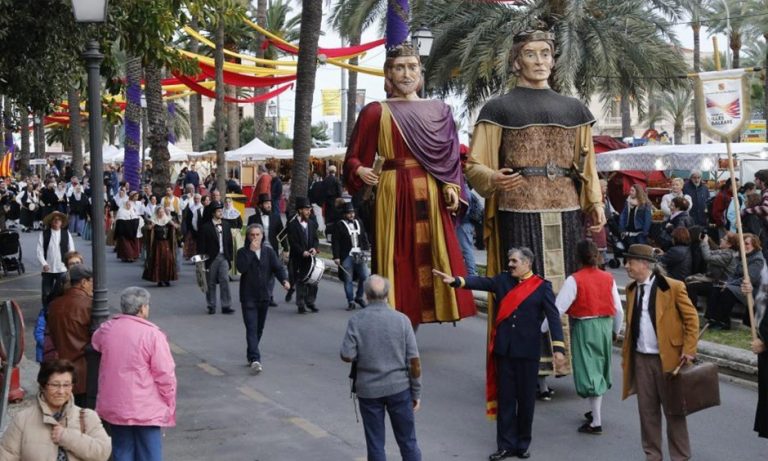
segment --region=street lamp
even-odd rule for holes
[[[98,40],[91,38],[88,42],[82,56],[86,64],[88,77],[89,134],[91,150],[91,169],[90,173],[93,239],[92,245],[93,285],[93,299],[91,319],[92,332],[109,317],[106,282],[106,273],[104,203],[104,191],[102,145],[102,130],[100,66],[104,56],[100,53]],[[73,8],[76,21],[83,23],[106,23],[107,13],[107,0],[72,0]],[[94,408],[98,383],[99,354],[90,347],[86,355],[88,372],[87,381],[87,407]]]
[[[412,32],[412,42],[420,57],[422,62],[430,55],[434,39],[433,35],[430,29],[426,28],[424,25]],[[420,93],[420,97],[425,98],[426,96],[426,75],[424,65],[421,65],[422,73],[422,87]]]
[[[270,100],[268,107],[268,113],[272,120],[273,147],[277,148],[277,105],[274,100]]]

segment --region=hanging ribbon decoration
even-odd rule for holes
[[[224,70],[224,82],[229,85],[240,87],[250,87],[257,88],[268,87],[294,81],[298,77],[295,75],[290,75],[275,77],[257,77],[228,71]],[[210,78],[215,78],[215,67],[199,62],[198,65],[203,75]]]
[[[297,67],[297,61],[284,61],[264,59],[238,53],[232,51],[224,48],[224,54],[236,58],[268,66],[278,66]],[[215,49],[216,47],[215,43],[209,40],[197,31],[188,26],[184,26],[183,30],[202,43],[210,48]]]
[[[259,95],[256,95],[250,98],[240,99],[225,96],[225,101],[231,103],[244,104],[262,102],[266,101],[275,97],[289,89],[294,87],[292,83],[278,88],[270,92]],[[194,91],[210,98],[216,98],[215,91],[204,87],[193,80],[174,72],[173,75]]]
[[[381,45],[385,43],[386,39],[380,39],[375,41],[355,46],[340,48],[318,48],[318,55],[322,54],[328,58],[347,59],[355,57]],[[266,39],[262,45],[262,49],[266,49],[270,45],[277,47],[280,50],[293,55],[297,55],[299,50],[295,45],[270,39]]]
[[[237,64],[229,62],[224,62],[224,69],[235,72],[252,75],[260,75],[264,76],[277,75],[295,75],[296,71],[295,70],[279,69],[255,66],[249,66]],[[174,51],[180,54],[211,66],[215,66],[214,59],[178,48],[168,47],[168,51]]]

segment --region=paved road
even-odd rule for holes
[[[262,344],[264,373],[252,377],[245,365],[245,334],[240,314],[206,316],[203,296],[194,284],[192,265],[182,265],[181,280],[169,288],[158,288],[140,280],[140,264],[119,263],[111,252],[107,254],[111,307],[117,311],[117,295],[122,288],[131,285],[147,286],[152,295],[151,319],[167,332],[173,345],[179,383],[178,404],[178,427],[166,431],[165,450],[167,460],[300,461],[365,460],[365,445],[361,423],[357,423],[348,391],[347,366],[338,359],[338,351],[348,317],[340,284],[326,280],[321,281],[317,314],[297,315],[295,307],[282,303],[270,311]],[[423,409],[417,414],[417,433],[425,460],[484,460],[495,448],[495,425],[484,418],[484,363],[485,318],[478,316],[455,325],[423,325],[417,336],[423,361],[424,379]],[[588,405],[576,396],[570,378],[554,380],[555,400],[537,405],[532,453],[536,460],[642,460],[635,399],[620,401],[619,355],[614,354],[614,389],[607,394],[604,404],[603,436],[582,435],[575,432]],[[721,379],[722,406],[688,418],[695,460],[765,459],[768,442],[757,438],[751,430],[757,394],[752,388],[741,387]],[[0,296],[22,298],[27,321],[27,357],[33,357],[32,326],[38,307],[35,298],[40,279],[35,275],[0,280]],[[23,234],[28,274],[41,270],[32,257],[37,234]],[[390,431],[386,446],[391,459],[400,459]],[[78,249],[90,255],[90,244],[77,239]],[[232,283],[233,297],[237,296],[237,283]]]

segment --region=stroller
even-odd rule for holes
[[[3,275],[7,276],[9,271],[17,271],[19,275],[25,272],[25,267],[22,261],[22,248],[19,239],[19,235],[17,232],[9,231],[2,231],[0,234],[0,265],[3,271]]]

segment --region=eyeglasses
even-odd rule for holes
[[[67,390],[72,388],[73,384],[71,383],[48,383],[47,386],[48,387],[52,389],[61,390]]]

